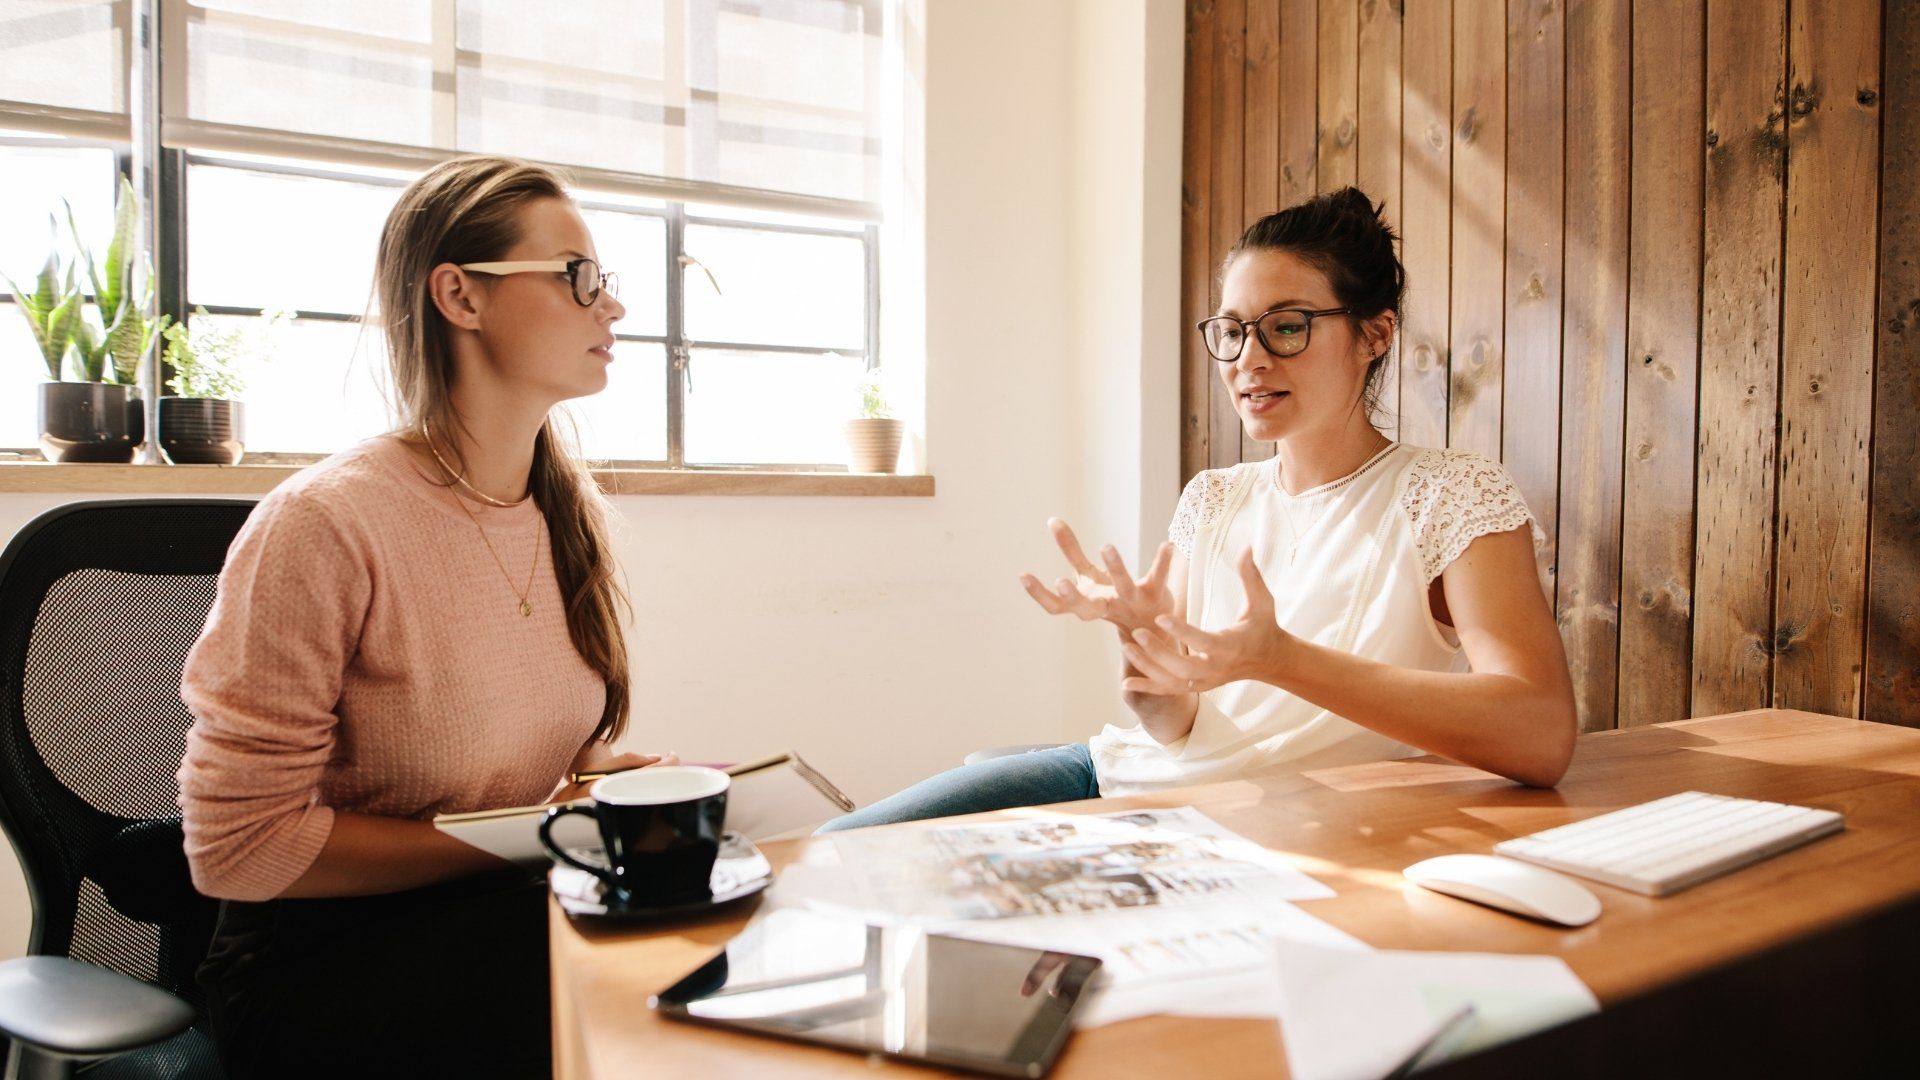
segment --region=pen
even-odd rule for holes
[[[567,774],[567,782],[576,784],[593,782],[615,774],[611,772],[598,771],[594,772],[571,772]],[[632,770],[618,770],[623,772]]]

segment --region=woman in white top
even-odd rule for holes
[[[1274,458],[1200,473],[1186,486],[1165,543],[1137,580],[1109,546],[1091,561],[1063,521],[1051,525],[1076,576],[1048,589],[1029,575],[1022,584],[1046,611],[1114,625],[1124,654],[1120,686],[1137,724],[1107,728],[1088,743],[993,760],[944,773],[828,826],[846,828],[1433,753],[1531,785],[1554,785],[1570,762],[1578,723],[1565,656],[1535,568],[1533,518],[1502,466],[1475,453],[1404,446],[1381,436],[1368,419],[1395,333],[1405,280],[1390,231],[1364,193],[1349,187],[1263,218],[1247,229],[1224,263],[1220,312],[1198,326],[1250,439],[1277,444]]]

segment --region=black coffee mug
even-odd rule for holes
[[[730,776],[721,771],[698,766],[657,766],[610,775],[592,785],[592,804],[556,807],[548,811],[539,828],[540,840],[556,860],[593,874],[605,884],[608,904],[632,907],[658,907],[700,902],[711,898],[711,877],[722,837]],[[607,866],[594,865],[577,859],[553,841],[550,830],[561,817],[578,813],[595,818],[606,852]]]

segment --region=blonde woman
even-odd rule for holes
[[[211,616],[185,667],[182,695],[196,717],[179,775],[187,854],[197,888],[227,902],[202,977],[221,1054],[235,1076],[415,1070],[440,1075],[547,1075],[549,1054],[544,890],[527,874],[435,831],[432,815],[530,803],[575,793],[560,782],[568,770],[644,765],[658,758],[609,752],[629,718],[629,675],[604,504],[586,470],[556,435],[549,415],[557,403],[603,390],[621,307],[582,217],[554,172],[521,161],[465,157],[434,168],[407,188],[387,219],[378,248],[376,285],[400,426],[300,473],[263,500],[233,544]]]

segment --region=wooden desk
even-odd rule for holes
[[[1602,1001],[1602,1015],[1455,1064],[1446,1071],[1533,1074],[1533,1066],[1600,1075],[1681,1062],[1778,1066],[1797,1053],[1822,1063],[1859,1066],[1860,1037],[1873,1035],[1879,1011],[1911,1020],[1920,906],[1920,731],[1794,711],[1766,710],[1583,736],[1567,778],[1554,790],[1528,789],[1465,767],[1428,758],[1340,768],[1269,783],[1233,782],[1144,797],[1068,804],[1075,811],[1192,804],[1231,829],[1297,857],[1300,866],[1339,894],[1302,908],[1380,948],[1553,954],[1562,957]],[[1845,813],[1846,832],[1666,899],[1653,899],[1594,883],[1605,909],[1596,923],[1570,931],[1537,924],[1407,885],[1398,871],[1417,860],[1448,852],[1486,852],[1499,841],[1688,789],[1812,805]],[[659,1021],[646,999],[707,959],[737,931],[752,909],[653,932],[574,925],[555,907],[551,916],[557,1075],[564,1077],[696,1076],[704,1079],[870,1075],[876,1068],[860,1056]],[[1286,1075],[1278,1027],[1270,1021],[1146,1017],[1077,1033],[1058,1063],[1056,1077]],[[793,859],[804,840],[768,847],[776,868]],[[931,1072],[889,1063],[882,1071]],[[1842,964],[1844,980],[1821,982]]]

